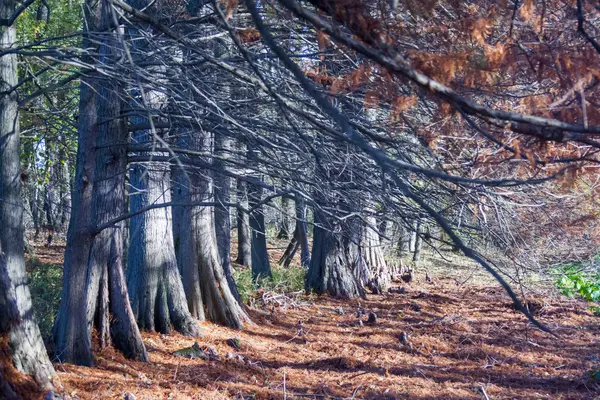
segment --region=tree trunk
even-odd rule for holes
[[[306,208],[302,201],[296,201],[296,223],[293,236],[284,253],[278,263],[286,268],[288,268],[299,247],[301,250],[301,266],[306,269],[310,263],[310,252],[308,246],[308,241],[306,231]]]
[[[130,219],[129,234],[127,281],[132,307],[140,328],[168,334],[173,329],[187,336],[200,336],[200,328],[189,310],[181,276],[179,272],[174,243],[171,206],[153,209],[137,215]],[[130,211],[134,213],[151,205],[159,205],[171,202],[171,178],[169,162],[150,161],[133,165],[130,169],[131,194],[129,195]],[[139,110],[139,114],[143,115],[157,109],[164,109],[168,102],[168,98],[164,94],[149,87],[144,87],[140,78],[138,85],[130,88],[131,98],[129,103],[133,110]],[[149,46],[143,31],[150,32],[152,28],[142,24],[127,28],[127,34],[131,40],[133,64],[144,60],[147,56]],[[161,146],[158,142],[164,132],[145,130],[139,130],[132,133],[132,143],[146,145],[150,144]],[[134,116],[130,117],[131,124],[149,124],[149,117]],[[147,6],[151,1],[127,0],[135,6]],[[145,151],[142,155],[152,157],[160,154]],[[159,67],[154,67],[160,75],[164,71]]]
[[[416,226],[415,239],[415,244],[414,248],[413,261],[415,262],[419,262],[421,258],[422,242],[422,228],[421,224],[417,224]]]
[[[414,252],[416,247],[415,246],[417,238],[417,234],[418,224],[419,223],[415,222],[411,224],[411,229],[409,235],[409,250],[412,254]]]
[[[121,89],[115,80],[100,81],[89,76],[81,84],[80,114],[78,130],[79,141],[76,171],[76,182],[66,250],[61,304],[55,325],[56,354],[62,361],[91,366],[94,362],[91,337],[94,326],[98,329],[100,345],[105,346],[111,342],[129,358],[146,361],[148,357],[130,305],[123,272],[123,223],[118,223],[94,235],[95,227],[108,222],[124,213],[126,203],[124,185],[126,166],[126,148],[127,132],[120,116]],[[99,52],[101,61],[109,65],[114,61],[117,43],[111,32],[107,32],[102,39]],[[90,0],[85,6],[86,27],[93,31],[97,24],[94,15],[95,2]],[[102,5],[103,26],[109,26],[110,16],[106,1]],[[84,45],[91,47],[93,42],[85,34]]]
[[[61,233],[65,232],[68,222],[71,204],[71,179],[69,167],[69,164],[66,159],[67,155],[63,146],[61,146],[58,156],[59,160],[63,160],[58,167],[59,168],[60,184],[60,189],[59,194],[60,198],[59,213],[57,217],[57,223],[59,230]]]
[[[23,206],[20,194],[21,186],[19,122],[17,92],[12,90],[18,84],[17,54],[0,55],[0,200],[0,223],[2,227],[0,233],[0,351],[8,355],[13,365],[19,372],[32,375],[42,389],[49,390],[53,388],[51,380],[56,374],[47,354],[38,326],[34,318],[34,312],[27,280],[24,257]],[[9,49],[16,43],[16,25],[0,28],[0,48]],[[7,19],[15,12],[16,4],[13,0],[3,0],[0,4],[0,19]],[[12,390],[2,384],[5,394],[11,394]]]
[[[398,223],[396,224],[397,234],[397,253],[400,258],[404,257],[408,253],[409,249],[409,243],[410,239],[408,231],[404,225]]]
[[[267,248],[265,230],[266,228],[262,206],[257,206],[260,202],[262,197],[263,189],[257,185],[249,184],[249,203],[251,208],[258,207],[249,215],[251,234],[251,264],[253,280],[258,280],[263,278],[272,276],[268,255]]]
[[[199,207],[185,206],[187,207],[177,206],[173,208],[173,232],[177,263],[182,279],[189,311],[193,317],[199,320],[205,320],[205,312],[200,288],[199,261],[199,220]],[[173,199],[175,203],[188,203],[199,202],[201,198],[198,192],[198,171],[194,170],[186,173],[176,166],[172,166],[173,184]]]
[[[237,222],[238,244],[238,252],[236,262],[237,263],[244,266],[251,266],[251,235],[249,217],[247,213],[240,209],[237,209]],[[238,179],[237,184],[238,201],[243,208],[248,208],[249,204],[248,201],[247,184],[244,180]]]
[[[178,260],[184,282],[184,286],[190,310],[204,316],[204,306],[209,320],[231,327],[241,329],[243,325],[249,318],[234,296],[226,279],[218,254],[214,224],[214,213],[211,207],[199,205],[195,206],[184,207],[184,211],[179,213],[182,217],[178,224],[180,230],[176,234],[179,241],[179,253],[182,257]],[[187,172],[188,184],[177,189],[183,203],[206,202],[214,201],[213,188],[213,183],[206,172],[193,169]],[[212,150],[210,135],[203,132],[193,132],[194,137],[189,133],[181,136],[181,140],[186,141],[185,145],[196,150]]]
[[[290,199],[285,196],[281,196],[281,224],[279,232],[277,236],[278,239],[290,239],[290,232],[293,232],[292,225],[292,219],[290,216]]]
[[[375,217],[366,217],[366,224],[362,227],[361,251],[369,272],[368,287],[375,293],[380,294],[387,290],[391,283],[392,278],[392,274],[384,258],[383,251],[379,234],[373,228],[376,223]]]
[[[219,172],[227,167],[222,160],[230,157],[231,144],[231,140],[220,134],[215,134],[215,153],[218,157],[213,160],[214,169],[214,194],[216,205],[214,209],[215,231],[219,258],[230,289],[237,301],[242,304],[241,297],[234,279],[231,261],[231,228],[230,207],[225,204],[230,202],[231,177]]]
[[[93,184],[95,176],[97,114],[96,104],[98,84],[90,73],[82,79],[80,86],[78,129],[78,143],[75,178],[73,189],[71,213],[67,235],[67,244],[65,253],[61,302],[54,327],[55,354],[60,360],[85,365],[93,365],[90,332],[85,328],[87,324],[84,304],[88,261],[93,238],[92,227],[92,212]],[[93,31],[97,23],[95,5],[91,5],[93,0],[88,0],[84,6],[85,20],[84,27]],[[86,30],[84,34],[82,46],[90,47],[92,43]]]
[[[14,252],[18,241],[3,241],[4,247],[0,248],[0,356],[0,398],[21,398],[16,393],[10,382],[10,375],[7,375],[6,380],[2,377],[4,371],[10,371],[15,369],[19,372],[32,375],[40,389],[44,391],[52,390],[53,386],[51,380],[57,375],[49,359],[38,327],[34,318],[29,289],[26,283],[25,265],[22,252],[21,273],[15,268],[18,262]],[[2,219],[2,223],[6,226],[7,221]],[[3,190],[6,185],[0,184]],[[6,196],[4,189],[1,194]],[[12,265],[7,264],[8,259]],[[0,166],[5,167],[4,162]]]
[[[292,238],[285,251],[281,258],[279,259],[278,264],[282,265],[284,268],[288,268],[295,254],[300,246],[298,239],[298,233],[296,229]]]
[[[39,188],[36,182],[31,183],[31,196],[29,199],[29,203],[32,216],[32,220],[34,228],[34,240],[37,240],[39,237],[41,227],[39,202],[40,192]]]
[[[171,207],[163,207],[144,212],[131,218],[129,233],[130,240],[128,258],[127,281],[132,307],[140,328],[168,334],[173,329],[185,335],[200,336],[200,327],[189,312],[183,285],[178,269],[173,237]],[[150,162],[143,165],[139,164],[133,166],[130,171],[130,181],[135,193],[130,195],[130,211],[135,212],[152,204],[171,203],[170,179],[169,164],[164,162]],[[153,139],[147,131],[134,132],[134,140],[147,143]]]
[[[69,222],[63,272],[63,284],[61,301],[54,327],[55,354],[60,360],[85,365],[93,365],[90,333],[85,328],[87,324],[84,303],[86,288],[87,265],[93,237],[92,228],[92,212],[93,184],[95,176],[97,114],[96,104],[98,84],[90,73],[82,79],[80,86],[78,129],[78,143],[75,178],[72,196],[71,216]],[[84,27],[93,31],[97,24],[95,13],[99,11],[92,9],[92,0],[88,0],[84,6],[85,18]],[[88,47],[93,45],[85,30],[82,45]]]
[[[310,262],[310,252],[308,240],[307,227],[307,207],[303,200],[297,198],[295,202],[296,212],[296,230],[298,233],[298,240],[300,244],[301,254],[301,266],[306,269],[308,269]]]
[[[306,292],[313,291],[318,294],[328,293],[332,296],[346,298],[364,297],[364,289],[355,274],[352,262],[353,255],[348,253],[348,239],[344,238],[340,223],[331,223],[320,210],[314,210],[315,221],[313,239],[313,246],[311,260],[305,284]]]

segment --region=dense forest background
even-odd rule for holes
[[[560,328],[540,310],[552,289],[591,303],[579,307],[591,321],[600,310],[600,278],[597,265],[600,232],[597,227],[600,114],[600,3],[590,0],[441,1],[344,1],[72,0],[0,0],[0,397],[19,398],[42,395],[70,397],[57,375],[55,365],[98,366],[98,355],[110,350],[133,362],[154,362],[146,334],[160,333],[200,339],[218,325],[248,334],[276,307],[298,309],[314,301],[332,301],[338,317],[349,307],[357,320],[378,335],[378,309],[418,285],[436,286],[449,276],[458,292],[474,276],[461,265],[486,272],[478,289],[501,287],[515,312],[506,323],[533,328],[552,347]],[[395,332],[403,346],[415,354],[406,332]],[[299,320],[296,334],[285,345],[308,332]],[[595,385],[597,365],[590,371]]]

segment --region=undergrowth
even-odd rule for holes
[[[62,282],[63,266],[59,264],[45,263],[34,257],[29,260],[27,269],[31,294],[36,317],[43,339],[46,344],[50,343],[52,336],[52,329],[55,317],[58,311],[62,287]]]
[[[280,293],[284,293],[295,292],[304,290],[305,269],[297,267],[283,268],[285,267],[276,266],[272,268],[272,277],[255,280],[252,277],[252,273],[250,268],[237,268],[234,273],[235,280],[241,297],[244,303],[248,303],[249,299],[256,294],[257,290],[261,288],[266,291],[272,291]]]
[[[580,297],[589,302],[600,303],[600,272],[596,271],[591,272],[578,263],[570,263],[559,267],[559,273],[556,285],[563,295],[571,297]],[[590,308],[596,316],[600,316],[600,305],[592,305]]]

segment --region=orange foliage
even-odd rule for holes
[[[237,34],[240,39],[241,43],[249,43],[259,41],[261,38],[259,31],[254,28],[249,28],[247,29],[237,30]]]

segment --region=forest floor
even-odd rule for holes
[[[60,381],[71,398],[92,399],[122,399],[130,393],[137,399],[491,399],[600,399],[600,387],[590,375],[600,367],[600,318],[593,315],[586,303],[552,295],[535,298],[530,304],[537,317],[553,331],[556,337],[535,329],[517,312],[499,286],[476,278],[480,274],[468,263],[456,266],[450,275],[447,265],[434,266],[430,263],[429,272],[434,282],[424,282],[423,275],[404,287],[406,292],[367,296],[360,300],[346,300],[262,291],[253,296],[254,307],[249,311],[254,323],[242,332],[202,322],[204,337],[197,340],[200,345],[212,348],[216,354],[209,359],[190,359],[172,355],[175,351],[192,345],[195,339],[174,334],[143,333],[151,363],[132,362],[110,348],[97,354],[97,366],[90,368],[55,363]],[[63,247],[35,246],[34,251],[40,263],[61,263]],[[370,312],[378,315],[375,324],[365,323]],[[238,339],[239,348],[231,347],[227,339]],[[399,340],[406,333],[408,341]]]

